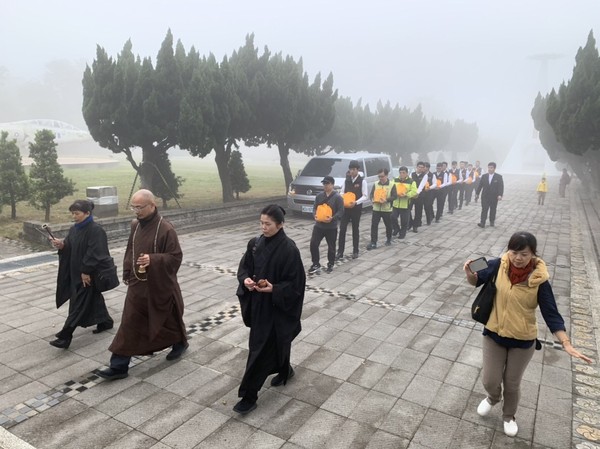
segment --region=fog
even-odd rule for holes
[[[303,59],[305,69],[311,78],[318,72],[334,74],[334,85],[341,95],[375,106],[378,100],[412,108],[421,104],[427,117],[477,122],[482,138],[510,143],[518,134],[533,128],[529,114],[538,90],[544,92],[570,78],[577,49],[585,44],[589,30],[600,31],[600,2],[593,0],[567,2],[555,0],[369,1],[326,2],[311,0],[288,2],[279,0],[231,1],[105,1],[98,4],[76,1],[20,0],[4,4],[0,32],[0,122],[37,118],[56,118],[84,127],[81,111],[81,71],[93,61],[97,43],[115,57],[127,39],[132,39],[134,53],[154,59],[167,30],[171,29],[175,39],[181,39],[187,51],[193,44],[201,54],[214,53],[218,59],[243,45],[246,34],[254,33],[256,46]],[[552,55],[545,70],[541,70],[543,63],[534,55]]]

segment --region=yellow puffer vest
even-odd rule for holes
[[[538,305],[537,295],[539,286],[550,278],[546,265],[542,259],[534,258],[536,265],[528,279],[523,283],[512,285],[508,276],[509,263],[508,255],[504,254],[501,259],[498,275],[495,283],[497,291],[493,308],[489,319],[485,327],[503,337],[525,340],[533,340],[537,338],[537,332],[536,309]]]

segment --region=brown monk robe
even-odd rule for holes
[[[109,379],[117,379],[126,377],[131,355],[148,355],[172,346],[172,350],[167,356],[168,361],[178,358],[188,346],[185,327],[182,319],[184,308],[181,291],[177,279],[177,273],[182,260],[182,253],[174,227],[160,215],[156,209],[153,195],[148,190],[141,190],[132,197],[131,206],[137,217],[132,223],[123,266],[123,279],[128,288],[120,326],[109,349],[113,353],[109,369],[97,373],[102,377]]]

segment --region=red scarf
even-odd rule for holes
[[[531,274],[535,267],[534,259],[532,258],[528,265],[522,268],[515,267],[512,263],[509,263],[509,278],[512,285],[514,285],[526,281],[530,274]]]

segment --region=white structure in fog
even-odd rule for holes
[[[521,132],[515,140],[506,158],[498,168],[499,173],[531,174],[552,176],[560,174],[554,163],[549,157],[546,151],[540,143],[538,132],[532,128],[529,132],[525,131]]]
[[[70,124],[58,120],[48,119],[34,119],[4,123],[0,123],[0,131],[7,131],[9,134],[8,139],[17,139],[17,144],[24,145],[34,141],[36,131],[47,129],[51,131],[55,134],[57,143],[79,142],[84,141],[91,140],[91,135],[85,130],[80,129]]]

